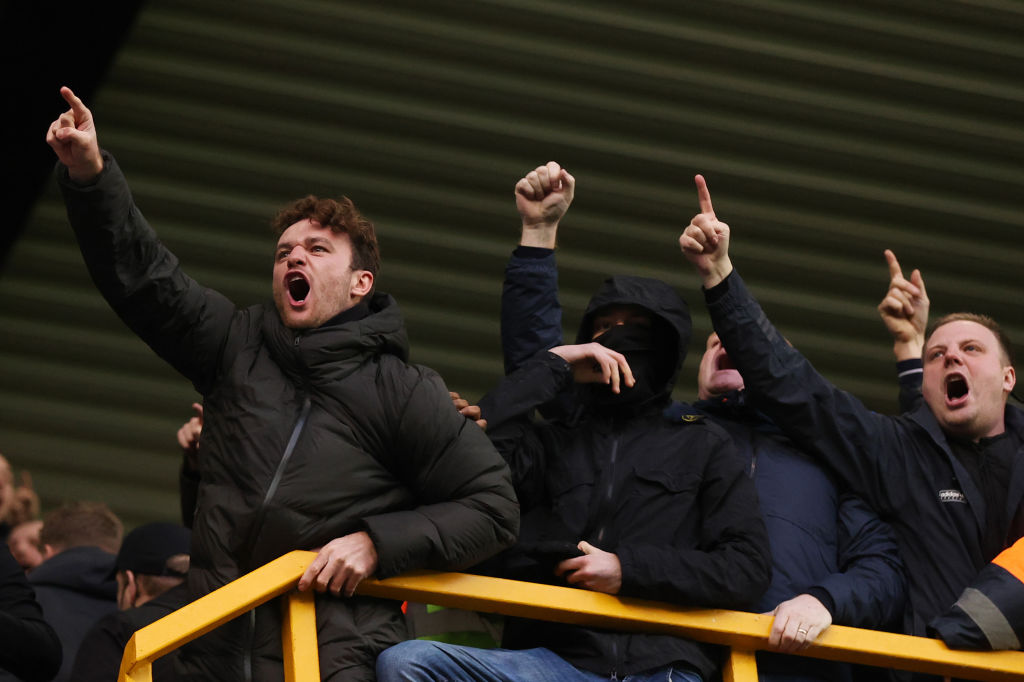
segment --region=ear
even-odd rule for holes
[[[44,561],[49,559],[58,553],[56,549],[50,544],[44,544],[42,552]]]
[[[1008,366],[1004,368],[1004,379],[1003,388],[1006,393],[1012,392],[1015,386],[1015,370],[1013,366]]]
[[[137,591],[138,587],[134,572],[130,570],[121,571],[119,575],[123,576],[123,580],[118,580],[118,606],[120,610],[126,610],[134,606],[137,596]]]
[[[352,275],[350,293],[352,296],[356,296],[360,298],[365,297],[372,289],[374,280],[374,276],[372,272],[365,270],[353,270]]]

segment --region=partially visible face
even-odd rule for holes
[[[10,465],[4,456],[0,454],[0,521],[6,519],[14,503],[14,477]]]
[[[297,329],[315,328],[356,304],[372,287],[373,276],[369,271],[352,269],[352,249],[348,234],[336,232],[307,218],[288,227],[278,240],[273,270],[273,297],[282,321],[286,327]]]
[[[968,320],[956,320],[936,329],[926,343],[923,356],[924,369],[922,391],[924,399],[945,432],[957,437],[974,439],[998,435],[1005,430],[1004,417],[1006,400],[1015,383],[1015,370],[1006,364],[997,338],[993,332],[983,325]]]
[[[592,335],[591,340],[595,340],[613,327],[628,324],[649,328],[652,326],[651,314],[641,306],[629,305],[613,305],[601,310],[599,315],[595,316],[592,323]]]
[[[711,333],[707,340],[705,352],[701,360],[698,371],[698,397],[703,400],[709,400],[733,390],[740,390],[745,386],[742,378],[729,357],[716,333]]]
[[[9,534],[7,542],[12,555],[25,572],[29,572],[43,562],[44,558],[41,548],[40,533],[43,523],[37,520],[22,523],[14,527]]]

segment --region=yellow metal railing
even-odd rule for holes
[[[724,675],[725,682],[757,682],[754,651],[766,649],[772,617],[737,611],[681,608],[657,602],[619,597],[589,591],[456,573],[417,571],[390,579],[362,581],[358,594],[583,625],[671,634],[727,646],[732,650]],[[320,679],[312,594],[296,592],[293,588],[315,554],[311,552],[294,551],[136,632],[125,651],[119,681],[150,682],[152,661],[273,597],[287,593],[282,633],[287,682],[313,682]],[[985,681],[1024,681],[1024,652],[969,652],[949,650],[942,641],[833,625],[801,655]]]

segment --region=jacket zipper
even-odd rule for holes
[[[299,415],[284,452],[266,492],[254,522],[249,549],[250,556],[255,549],[256,539],[263,522],[269,504],[275,494],[288,462],[293,453],[299,438],[304,428],[311,409],[311,400],[307,395],[304,399]],[[244,656],[244,679],[248,682],[252,682],[253,646],[255,631],[255,609],[249,611],[246,652]]]

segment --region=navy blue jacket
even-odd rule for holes
[[[748,399],[771,418],[802,451],[827,464],[849,489],[860,496],[895,528],[909,577],[908,600],[903,620],[904,633],[925,636],[927,623],[950,607],[975,576],[992,559],[982,549],[985,502],[971,478],[952,453],[944,435],[927,405],[921,404],[912,412],[895,418],[867,409],[858,399],[827,382],[799,352],[790,347],[766,317],[735,271],[723,282],[705,293],[713,324],[733,362],[744,378]],[[1010,477],[1007,507],[996,514],[1010,527],[1008,544],[1020,536],[1024,497],[1024,452],[1020,452]],[[1024,418],[1018,409],[1007,407],[1007,429],[1017,437],[1024,432]]]
[[[60,552],[42,563],[28,576],[47,622],[52,625],[61,642],[63,658],[60,670],[54,680],[60,682],[72,679],[70,675],[76,654],[85,635],[95,622],[105,615],[116,611],[117,586],[114,577],[115,556],[97,547],[74,547]]]

